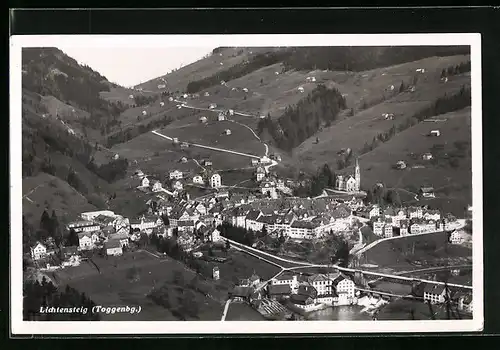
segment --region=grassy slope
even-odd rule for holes
[[[66,183],[58,178],[45,173],[40,173],[34,177],[28,177],[23,179],[23,196],[29,193],[29,196],[23,198],[23,213],[30,222],[38,225],[43,210],[47,208],[55,210],[58,217],[63,222],[76,218],[81,212],[86,211],[95,210],[94,206],[88,203],[87,199]]]
[[[261,52],[267,52],[273,50],[273,48],[229,48],[223,50],[219,53],[201,59],[178,70],[136,86],[146,91],[159,91],[157,85],[163,84],[162,79],[167,80],[166,89],[170,91],[185,91],[187,85],[190,81],[199,80],[213,75],[228,68],[244,61],[250,55],[250,51],[254,54]],[[237,55],[240,50],[242,51],[242,55]],[[223,65],[219,65],[222,61]]]

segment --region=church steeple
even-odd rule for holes
[[[356,190],[359,191],[360,189],[360,183],[361,179],[359,163],[358,158],[356,158],[355,171],[355,172]]]

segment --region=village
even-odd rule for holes
[[[182,251],[196,259],[203,259],[222,264],[229,259],[231,248],[253,255],[249,249],[277,252],[271,248],[286,242],[325,242],[332,238],[346,242],[353,256],[369,248],[373,242],[366,242],[366,229],[376,241],[407,236],[428,234],[449,231],[449,243],[455,245],[466,244],[466,237],[460,229],[464,221],[453,216],[424,206],[394,207],[364,202],[364,192],[360,189],[361,175],[357,159],[354,174],[338,175],[333,195],[322,195],[315,198],[292,197],[293,182],[270,173],[264,166],[271,161],[268,157],[257,161],[251,160],[256,169],[253,175],[258,187],[246,193],[224,185],[224,180],[208,160],[204,164],[209,170],[199,174],[187,174],[175,169],[166,174],[166,181],[145,174],[138,168],[132,175],[139,191],[151,194],[146,203],[149,210],[137,217],[129,218],[108,210],[81,213],[80,217],[70,222],[66,228],[70,235],[77,235],[77,245],[57,247],[52,238],[38,242],[31,250],[31,259],[41,272],[75,268],[91,252],[98,252],[105,256],[121,256],[143,245],[143,241],[153,237],[173,240]],[[357,283],[353,275],[336,269],[332,260],[325,271],[303,272],[299,269],[284,268],[273,258],[271,262],[283,269],[271,279],[263,279],[255,274],[237,282],[229,293],[228,303],[247,303],[269,319],[299,319],[312,312],[330,307],[349,305],[359,305],[372,314],[392,299],[389,295],[375,291],[369,293]],[[430,284],[421,288],[420,301],[443,304],[450,293],[444,287]],[[472,313],[471,293],[456,292],[453,297],[461,311]],[[193,200],[185,189],[190,186],[205,186],[210,192]],[[221,277],[219,267],[214,265],[210,278],[217,282]],[[60,256],[59,263],[54,263],[53,256]],[[221,319],[226,318],[227,306]],[[261,255],[256,255],[263,261],[267,260]],[[304,258],[295,254],[294,259]],[[356,264],[355,259],[348,264]]]

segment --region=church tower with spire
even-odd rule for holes
[[[360,189],[360,185],[361,179],[359,163],[358,158],[356,158],[355,171],[355,172],[356,190],[359,191]]]

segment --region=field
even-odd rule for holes
[[[165,282],[170,281],[170,285],[179,285],[180,281],[172,281],[176,273],[181,275],[181,280],[187,283],[194,278],[195,273],[186,269],[183,265],[176,261],[168,259],[159,259],[140,251],[127,253],[121,257],[107,259],[96,257],[92,258],[100,268],[101,274],[94,268],[89,270],[89,264],[85,263],[78,267],[63,270],[56,273],[58,283],[63,286],[67,284],[89,296],[97,305],[110,306],[126,305],[133,306],[141,306],[142,312],[136,315],[124,314],[105,315],[103,320],[126,320],[131,321],[178,320],[168,309],[158,305],[146,296],[156,288],[161,288]],[[197,292],[195,301],[199,308],[198,318],[205,320],[219,320],[222,312],[222,305],[218,302],[212,300]],[[169,290],[173,297],[178,297],[186,287]]]
[[[46,173],[40,173],[34,177],[27,177],[23,179],[23,213],[29,222],[38,225],[43,210],[47,208],[55,210],[58,217],[65,221],[76,217],[82,212],[87,211],[96,210],[96,207],[89,203],[87,199],[62,180]]]
[[[462,246],[447,243],[447,235],[445,231],[436,233],[423,235],[412,235],[397,239],[382,241],[363,254],[365,263],[378,265],[378,268],[386,268],[393,271],[411,270],[433,266],[443,266],[452,262],[463,263],[464,258],[468,258],[472,256],[472,250]],[[421,266],[416,267],[415,261],[420,262]],[[413,243],[415,243],[414,253],[413,251]],[[431,261],[434,265],[430,265]]]
[[[100,95],[103,99],[113,103],[121,102],[122,104],[130,106],[135,104],[135,100],[129,97],[130,95],[134,95],[153,96],[153,93],[143,92],[139,92],[135,90],[122,87],[111,87],[109,91],[104,91],[100,92]]]

